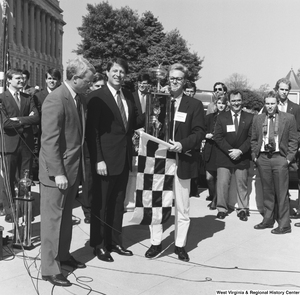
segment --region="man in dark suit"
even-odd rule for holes
[[[298,146],[297,130],[296,121],[293,115],[284,112],[278,111],[278,101],[275,92],[271,91],[265,98],[265,107],[266,111],[255,117],[253,123],[251,143],[252,157],[257,166],[259,171],[263,189],[263,198],[264,208],[263,221],[253,227],[256,229],[272,228],[276,219],[278,223],[278,227],[270,232],[274,234],[283,234],[291,232],[289,213],[289,203],[287,194],[289,183],[289,175],[288,166],[294,159]]]
[[[23,83],[22,70],[16,69],[9,69],[6,75],[8,85],[8,89],[0,95],[0,99],[2,102],[2,107],[1,114],[4,133],[4,138],[1,137],[0,151],[4,153],[7,164],[11,192],[11,196],[15,198],[15,193],[14,186],[16,181],[23,177],[24,170],[28,168],[30,174],[32,166],[34,142],[32,126],[39,123],[39,115],[31,96],[20,91],[23,87]],[[8,222],[13,222],[13,220],[10,209],[12,200],[10,199],[4,198],[4,207],[7,213],[5,219]],[[2,150],[2,142],[4,145],[4,150]]]
[[[85,114],[84,105],[81,100],[80,94],[85,93],[89,86],[92,82],[95,69],[86,59],[81,58],[77,58],[69,61],[66,71],[66,81],[52,92],[48,95],[42,106],[42,126],[41,147],[39,159],[39,178],[41,186],[41,256],[42,278],[57,286],[69,286],[72,284],[61,274],[61,265],[66,265],[75,268],[82,268],[86,267],[84,263],[78,261],[69,253],[72,234],[72,212],[73,204],[78,188],[81,179],[84,178],[84,158],[83,153],[85,122]]]
[[[146,73],[141,73],[140,75],[139,73],[137,80],[138,80],[137,84],[138,88],[133,94],[134,100],[137,108],[139,112],[139,114],[141,114],[145,113],[146,107],[146,96],[149,91],[149,87],[151,83],[150,75]]]
[[[191,179],[197,177],[198,169],[197,155],[194,150],[200,143],[204,137],[205,133],[204,112],[203,105],[200,101],[188,96],[184,95],[183,90],[186,80],[188,69],[181,64],[173,64],[169,70],[170,93],[172,97],[171,103],[174,104],[174,122],[171,126],[170,143],[174,145],[169,150],[175,153],[176,161],[176,166],[173,188],[175,199],[175,253],[181,261],[189,261],[189,256],[186,251],[185,248],[190,221],[189,214],[189,200]],[[150,225],[150,232],[151,246],[144,255],[148,258],[152,258],[158,255],[162,250],[162,240],[163,228],[161,224],[159,225]],[[187,156],[186,152],[190,153]]]
[[[38,102],[40,107],[39,111],[41,111],[41,108],[44,101],[48,94],[50,93],[58,87],[61,83],[61,74],[59,70],[55,68],[51,68],[46,72],[45,77],[46,88],[45,88],[37,93],[36,95],[38,99]]]
[[[100,89],[91,92],[88,105],[87,126],[87,141],[90,154],[93,180],[92,214],[91,219],[90,246],[94,248],[94,254],[101,260],[109,262],[114,261],[109,252],[115,252],[121,255],[125,255],[130,256],[134,254],[131,251],[124,248],[122,242],[122,225],[124,209],[124,201],[129,172],[132,167],[132,140],[133,130],[137,129],[144,121],[141,115],[138,121],[138,112],[132,94],[128,89],[121,88],[128,71],[128,63],[123,59],[119,58],[115,58],[108,62],[106,74],[108,78],[107,84]]]
[[[227,112],[223,112],[218,116],[215,128],[214,140],[218,148],[217,151],[216,161],[217,167],[217,207],[218,211],[217,218],[222,219],[226,217],[228,210],[228,203],[227,205],[231,177],[233,174],[236,180],[238,209],[237,210],[239,219],[246,222],[248,218],[247,216],[249,207],[249,195],[247,191],[248,170],[250,166],[250,147],[251,131],[253,116],[252,114],[242,111],[243,93],[238,90],[234,90],[229,93],[229,102],[231,110]]]

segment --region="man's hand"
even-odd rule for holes
[[[173,144],[173,146],[169,148],[170,151],[180,153],[182,152],[182,146],[180,142],[176,142],[176,141],[169,140],[169,143]]]
[[[96,164],[96,168],[97,174],[104,176],[107,176],[107,167],[105,162],[104,161],[100,161],[102,162],[99,162]]]
[[[238,149],[230,149],[229,152],[229,156],[232,160],[236,160],[239,159],[242,154],[242,151]]]
[[[213,134],[211,133],[207,133],[205,137],[205,138],[210,139],[212,139],[213,138]]]
[[[59,189],[63,189],[63,190],[67,189],[68,185],[68,181],[65,175],[57,175],[59,176],[55,176],[55,181],[56,185]]]
[[[34,114],[34,112],[32,110],[29,115],[29,116],[33,116]]]

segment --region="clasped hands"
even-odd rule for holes
[[[230,149],[229,152],[229,157],[233,160],[238,160],[242,154],[242,151],[238,149]]]

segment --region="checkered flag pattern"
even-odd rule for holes
[[[131,221],[134,223],[148,225],[161,224],[167,221],[171,214],[174,196],[173,189],[174,176],[176,164],[175,154],[168,151],[169,144],[146,133],[142,132],[141,131],[140,138],[138,160],[138,169],[136,185],[136,202],[135,207]]]

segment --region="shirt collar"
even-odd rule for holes
[[[240,116],[241,115],[241,111],[240,111],[237,113],[236,113],[231,110],[230,109],[232,117],[236,114],[238,115],[236,116]]]
[[[71,94],[73,98],[74,100],[77,94],[70,86],[67,82],[66,80],[64,83],[66,87],[67,87]]]
[[[117,92],[118,91],[114,88],[108,83],[107,84],[107,85],[109,89],[113,96],[114,98],[116,96]],[[121,87],[119,90],[121,94],[122,92]]]

